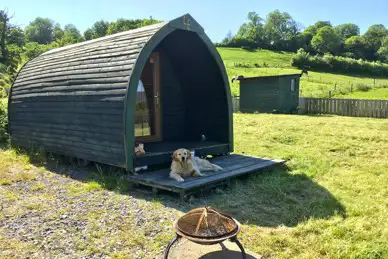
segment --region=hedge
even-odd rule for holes
[[[6,142],[8,138],[8,133],[7,135],[8,127],[8,123],[7,108],[7,104],[6,99],[0,99],[0,143]]]
[[[363,75],[382,77],[388,77],[388,65],[380,62],[373,62],[365,61],[360,59],[358,60],[351,58],[338,56],[334,56],[330,54],[326,54],[323,56],[311,55],[302,49],[299,49],[297,53],[292,57],[291,62],[292,66],[295,66],[301,69],[306,68],[306,67],[310,70],[329,72],[340,73]]]

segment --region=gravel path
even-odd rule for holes
[[[185,207],[177,208],[178,199],[167,199],[162,202],[149,200],[147,195],[132,194],[106,190],[97,182],[88,180],[82,181],[73,179],[67,175],[75,176],[69,170],[64,175],[33,167],[26,170],[37,174],[36,180],[30,180],[13,182],[9,185],[0,185],[0,199],[1,203],[0,212],[0,258],[43,258],[106,258],[110,257],[129,258],[156,258],[164,249],[166,245],[173,235],[171,228],[173,221],[185,210],[190,209]],[[77,179],[88,179],[88,173],[77,173]]]

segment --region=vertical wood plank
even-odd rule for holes
[[[361,108],[362,106],[361,111],[361,115],[359,116],[364,117],[365,117],[365,112],[367,108],[367,102],[365,101],[361,101]]]
[[[352,115],[350,116],[354,116],[353,112],[354,110],[354,100],[351,100],[350,105],[350,112]]]
[[[367,104],[367,112],[366,117],[373,117],[372,109],[371,104],[371,103],[368,99]]]
[[[342,115],[347,116],[349,116],[348,111],[346,105],[347,101],[348,100],[344,99],[342,101],[342,108],[343,110]]]

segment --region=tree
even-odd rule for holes
[[[375,53],[380,49],[382,40],[384,37],[388,35],[387,29],[386,29],[384,25],[380,24],[376,24],[371,26],[370,26],[367,31],[364,35],[365,39],[368,41],[372,48],[374,53]]]
[[[345,42],[344,44],[346,52],[350,52],[354,54],[354,58],[361,59],[359,58],[363,59],[367,58],[367,53],[370,48],[370,46],[365,37],[361,36],[353,36],[345,40]]]
[[[123,19],[121,18],[116,21],[109,24],[107,30],[107,34],[112,34],[120,32],[138,28],[142,26],[143,20],[139,19],[133,20]]]
[[[388,36],[387,36],[385,37],[384,37],[381,43],[381,45],[378,51],[377,50],[377,55],[381,61],[386,62],[388,63]]]
[[[344,41],[349,38],[353,36],[359,36],[360,34],[360,30],[358,26],[354,24],[350,23],[345,23],[347,24],[342,24],[335,27],[334,29],[338,36]]]
[[[105,20],[101,20],[96,22],[95,22],[92,27],[93,33],[93,38],[96,38],[105,36],[107,34],[107,30],[109,25],[109,23],[104,21]]]
[[[20,27],[14,25],[10,25],[6,36],[6,44],[14,44],[18,46],[18,47],[22,47],[25,43],[24,32]]]
[[[29,59],[32,59],[38,56],[44,52],[48,49],[46,45],[39,44],[36,42],[28,42],[23,48],[24,55]]]
[[[11,24],[10,21],[13,16],[9,16],[7,10],[0,10],[0,63],[3,63],[2,67],[12,76],[16,73],[17,68],[20,61],[21,47],[20,49],[19,44],[23,44],[23,42],[20,42],[20,34],[17,26]]]
[[[288,49],[287,45],[290,45],[291,40],[294,36],[298,34],[299,28],[298,24],[292,19],[291,15],[286,12],[281,13],[278,9],[268,14],[265,25],[264,26],[265,38],[268,44],[276,49]]]
[[[25,28],[25,32],[26,38],[30,41],[36,42],[40,44],[48,44],[52,42],[54,38],[54,22],[48,18],[44,18],[38,17],[33,21]]]
[[[318,30],[324,27],[329,26],[327,27],[332,27],[331,22],[329,21],[319,21],[315,23],[315,24],[308,27],[304,30],[304,32],[312,34],[314,37],[317,34]]]
[[[328,52],[332,54],[338,54],[339,50],[341,46],[341,42],[339,36],[333,31],[332,27],[326,26],[321,28],[320,28],[317,33],[312,39],[311,44],[312,46],[317,52],[322,53],[326,53]]]
[[[233,36],[232,35],[232,31],[231,33],[230,29],[224,38],[221,42],[222,45],[226,45],[232,40]]]
[[[315,51],[314,50],[311,45],[311,41],[313,37],[313,35],[309,32],[301,32],[303,33],[299,33],[292,37],[291,42],[289,48],[289,50],[294,51],[296,51],[302,48],[303,49],[306,51],[311,52]]]
[[[94,23],[91,28],[89,28],[84,32],[84,36],[85,40],[89,40],[98,38],[107,35],[108,33],[109,22],[103,21],[105,20],[101,20]]]
[[[84,36],[85,40],[89,40],[93,39],[94,33],[92,29],[90,28],[86,30],[85,29]]]
[[[64,33],[60,26],[60,24],[56,23],[54,28],[53,31],[53,39],[54,41],[59,40],[63,37]]]
[[[0,62],[4,62],[6,59],[7,54],[6,51],[6,41],[7,31],[9,26],[8,22],[9,23],[10,18],[7,11],[5,10],[0,10],[0,52],[1,50]]]
[[[83,41],[83,38],[78,29],[72,24],[69,24],[64,27],[63,36],[61,40],[61,44],[62,46],[70,44],[72,44]]]
[[[153,18],[151,15],[148,19],[144,19],[142,20],[142,24],[138,27],[137,28],[150,25],[157,24],[155,23],[160,23],[161,21],[153,19]]]
[[[247,16],[247,18],[248,22],[241,25],[237,34],[231,41],[235,42],[235,44],[239,44],[241,43],[245,45],[250,45],[247,47],[263,47],[264,38],[263,19],[255,12],[249,12]]]

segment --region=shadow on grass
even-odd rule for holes
[[[305,175],[301,174],[292,174],[286,166],[283,166],[238,180],[233,183],[231,189],[225,190],[214,198],[211,205],[231,214],[243,224],[251,224],[268,227],[275,227],[283,225],[291,227],[312,218],[319,219],[324,219],[336,215],[346,218],[346,211],[343,205],[325,188],[321,186]]]
[[[179,196],[164,192],[154,195],[150,192],[136,190],[129,190],[129,185],[124,178],[127,173],[121,169],[105,165],[97,165],[93,163],[87,166],[83,166],[75,160],[60,156],[53,157],[37,152],[18,151],[29,156],[32,163],[38,166],[43,166],[49,171],[69,177],[81,182],[87,182],[94,181],[99,183],[103,188],[136,198],[158,203],[185,212],[196,207],[212,206],[230,214],[242,223],[268,227],[275,227],[283,225],[291,227],[310,219],[324,219],[336,215],[346,218],[346,211],[342,204],[325,188],[321,186],[305,175],[301,174],[293,174],[289,168],[285,165],[234,179],[229,187],[219,187],[204,191],[200,190],[186,202],[180,201]]]

